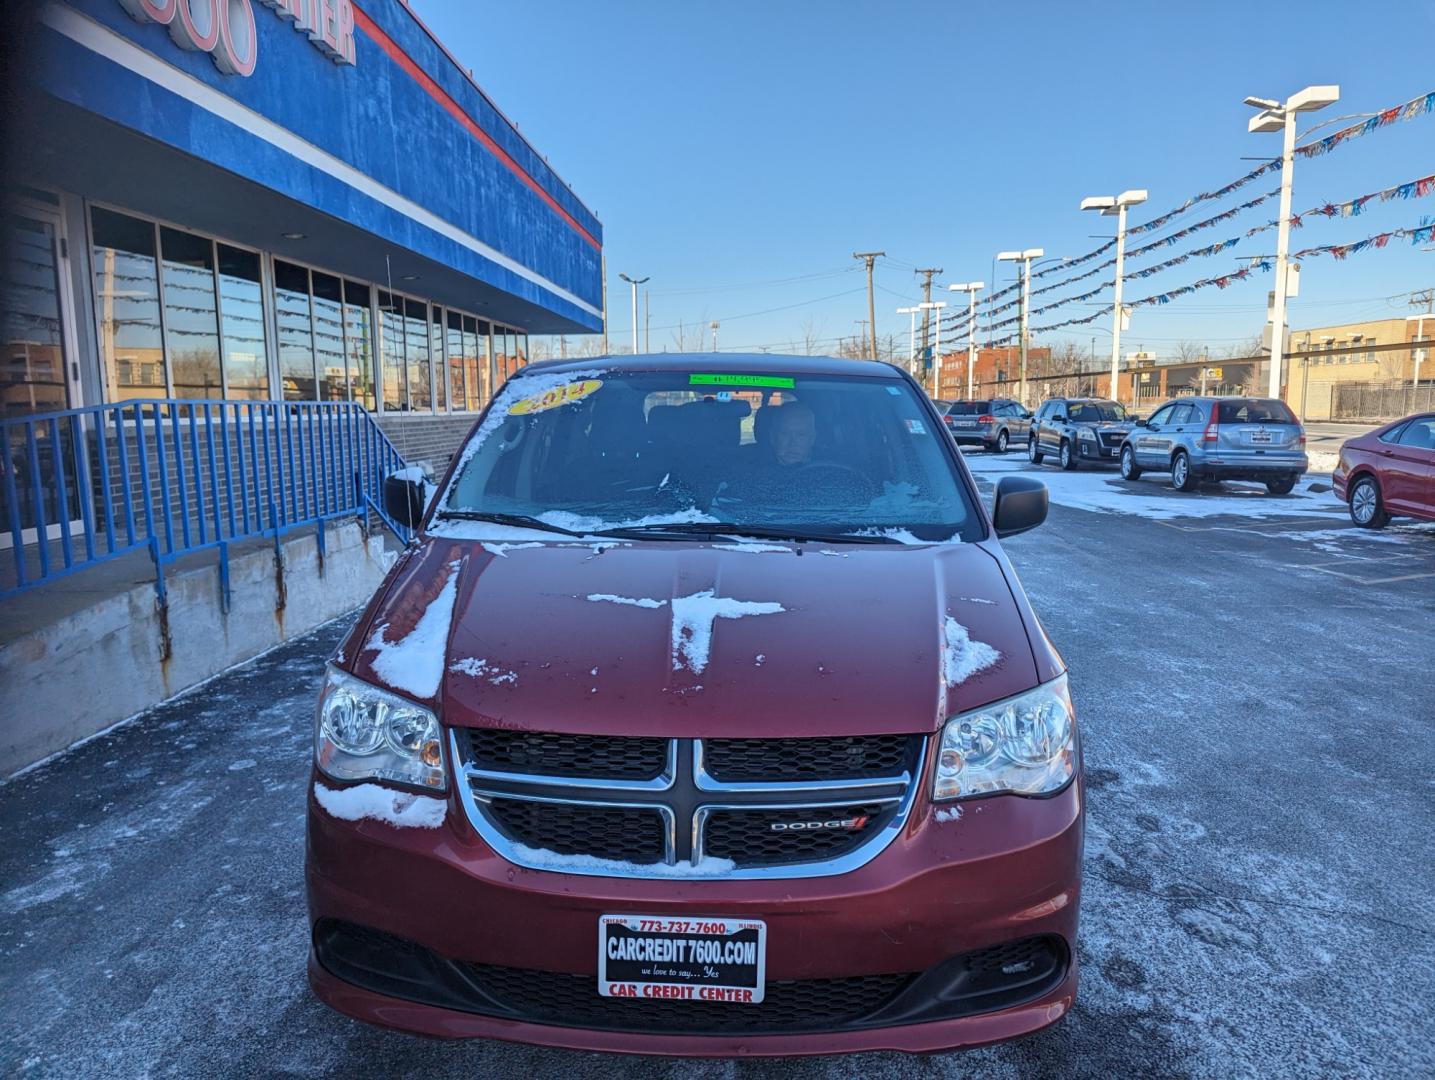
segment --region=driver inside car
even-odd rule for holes
[[[796,401],[773,408],[770,437],[771,456],[779,467],[788,468],[806,464],[810,461],[817,434],[816,418],[811,408]]]

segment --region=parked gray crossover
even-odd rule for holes
[[[1284,402],[1267,398],[1234,397],[1190,397],[1164,404],[1145,421],[1139,421],[1120,447],[1121,476],[1134,481],[1145,471],[1170,471],[1172,485],[1180,491],[1191,491],[1203,480],[1247,480],[1263,482],[1272,494],[1288,494],[1308,466],[1305,429]]]
[[[1056,456],[1062,468],[1072,470],[1083,462],[1112,462],[1116,460],[1121,444],[1132,429],[1132,422],[1123,406],[1112,400],[1096,398],[1053,398],[1042,404],[1032,422],[1028,442],[1029,461],[1039,465],[1048,453]]]

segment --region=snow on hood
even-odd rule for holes
[[[418,617],[411,630],[394,640],[387,637],[390,625],[387,621],[376,625],[365,646],[374,653],[369,665],[388,685],[421,698],[433,698],[437,693],[442,679],[453,610],[457,595],[460,559],[447,563],[447,576],[440,591]]]
[[[994,665],[1001,659],[1001,654],[986,643],[972,640],[968,630],[949,615],[945,619],[943,648],[942,652],[943,680],[945,687],[950,688],[964,682],[978,672]]]
[[[447,813],[446,799],[399,791],[367,783],[341,789],[331,788],[316,781],[313,790],[318,804],[332,816],[344,821],[376,820],[396,827],[433,829],[441,826]]]
[[[825,735],[863,735],[935,730],[947,716],[1029,689],[1039,681],[1035,646],[1043,649],[1042,671],[1056,664],[1038,627],[1027,628],[998,554],[982,544],[855,545],[831,559],[809,544],[780,559],[698,541],[625,542],[596,556],[586,545],[551,535],[537,546],[497,556],[480,543],[429,536],[415,545],[354,640],[383,647],[346,649],[354,676],[430,701],[449,724],[580,733],[604,731],[638,735],[789,737],[813,734],[816,716]],[[405,663],[415,635],[434,644],[432,657],[412,657],[420,676]],[[991,604],[963,603],[963,597],[990,599]],[[458,562],[456,597],[448,592]],[[437,693],[428,691],[441,664]]]
[[[719,618],[730,619],[785,612],[784,606],[775,602],[755,602],[715,596],[714,591],[710,589],[682,597],[674,597],[672,601],[672,662],[674,671],[686,668],[695,674],[700,674],[706,669],[709,659],[714,621]]]

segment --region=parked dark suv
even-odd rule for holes
[[[1042,404],[1032,422],[1028,443],[1029,460],[1039,465],[1047,454],[1056,455],[1063,469],[1076,469],[1080,462],[1113,462],[1118,459],[1121,445],[1132,429],[1134,421],[1121,404],[1108,399],[1082,397],[1078,398],[1053,398]]]
[[[1010,443],[1021,444],[1030,432],[1032,414],[1017,402],[1009,399],[979,399],[953,402],[944,410],[944,419],[947,429],[958,445],[982,445],[987,451],[1006,452]]]
[[[1075,1001],[1084,804],[1078,735],[1064,664],[1038,622],[997,538],[1035,526],[1046,516],[1046,489],[1027,476],[1001,478],[990,514],[934,406],[910,375],[884,363],[808,357],[669,354],[529,365],[505,384],[459,452],[421,520],[414,520],[418,483],[390,476],[385,506],[418,531],[328,666],[316,719],[306,845],[311,984],[323,1000],[352,1017],[428,1036],[500,1038],[589,1050],[737,1057],[882,1050],[933,1051],[1021,1037],[1059,1021]]]

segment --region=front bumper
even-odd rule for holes
[[[1092,440],[1078,438],[1077,443],[1078,459],[1086,461],[1118,461],[1120,454],[1120,443],[1109,445],[1104,441],[1098,442]]]
[[[782,1055],[884,1049],[921,1052],[984,1044],[1033,1032],[1062,1018],[1073,1003],[1078,976],[1074,958],[1082,842],[1082,792],[1078,783],[1047,799],[998,796],[964,803],[962,818],[938,823],[921,795],[901,835],[873,861],[850,873],[824,878],[726,881],[594,878],[523,869],[500,858],[474,833],[452,796],[446,822],[437,829],[399,828],[376,821],[347,822],[332,818],[309,797],[307,881],[311,925],[321,929],[333,920],[393,935],[449,961],[592,981],[596,998],[598,919],[607,912],[762,918],[768,925],[766,977],[770,986],[783,981],[840,980],[930,972],[978,950],[1038,938],[1050,940],[1063,959],[1050,979],[988,1011],[925,1022],[931,1011],[885,1012],[827,1030],[751,1034],[740,1027],[689,1030],[613,1028],[586,1022],[538,1022],[476,1002],[465,1008],[444,1007],[418,993],[384,994],[339,977],[311,952],[309,981],[321,999],[342,1012],[373,1023],[444,1037],[492,1037],[572,1048],[702,1056],[750,1054]]]

